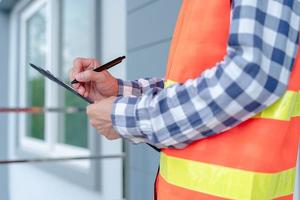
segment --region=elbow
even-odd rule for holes
[[[189,144],[185,141],[176,141],[174,138],[170,137],[168,138],[167,138],[163,140],[158,141],[156,138],[155,140],[152,138],[148,138],[148,143],[149,143],[154,146],[160,149],[164,148],[173,149],[183,149],[187,147],[188,145]]]

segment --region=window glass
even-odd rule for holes
[[[26,63],[33,63],[39,66],[45,66],[46,54],[46,16],[45,18],[46,9],[47,8],[43,7],[32,16],[28,20],[26,24]],[[23,66],[28,68],[27,73],[27,107],[36,106],[43,107],[44,105],[45,80],[39,73],[32,69],[27,66]],[[27,114],[26,121],[27,119],[27,128],[26,135],[34,138],[43,140],[45,136],[44,135],[44,114]]]
[[[63,0],[62,3],[62,67],[63,77],[67,83],[69,81],[68,72],[72,64],[74,58],[79,57],[93,57],[92,38],[92,33],[94,29],[93,24],[93,12],[91,12],[93,9],[93,0],[77,0],[75,4],[73,0]],[[76,113],[72,114],[64,114],[64,132],[58,137],[60,143],[68,144],[86,148],[88,144],[87,140],[88,124],[87,118],[85,113]],[[82,107],[86,107],[86,103],[82,100],[69,93],[68,91],[64,91],[64,102],[66,107],[71,106]]]

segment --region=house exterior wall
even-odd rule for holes
[[[132,80],[143,77],[163,77],[165,72],[169,47],[178,12],[181,4],[181,0],[131,0],[127,2],[127,53],[128,57],[127,62],[127,79]],[[126,197],[130,200],[151,200],[153,193],[153,185],[158,166],[159,154],[145,145],[133,145],[126,142],[126,150],[128,154],[126,168]]]

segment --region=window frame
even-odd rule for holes
[[[22,12],[20,16],[20,48],[21,46],[20,53],[20,65],[23,66],[27,66],[26,59],[26,40],[27,36],[26,29],[26,23],[37,11],[46,6],[46,17],[49,11],[47,4],[47,0],[40,0],[31,5]],[[20,146],[28,147],[30,148],[32,144],[34,144],[32,147],[39,150],[43,152],[47,151],[48,136],[44,133],[44,140],[40,140],[32,138],[26,136],[26,113],[20,113],[19,117],[19,121],[20,133],[19,142]],[[23,67],[20,69],[19,82],[20,93],[19,104],[20,107],[26,107],[27,101],[26,103],[27,86],[26,73],[27,75],[26,69]],[[46,65],[48,65],[49,60],[46,55]],[[47,25],[46,30],[46,36],[48,31],[49,27]],[[49,43],[48,41],[46,47]]]
[[[68,156],[105,155],[122,155],[122,141],[111,142],[104,139],[99,136],[94,129],[89,126],[88,131],[88,150],[82,151],[82,148],[61,144],[53,146],[51,142],[56,141],[57,138],[47,134],[52,130],[59,127],[59,120],[56,113],[48,113],[45,117],[45,142],[29,138],[24,137],[24,132],[19,126],[22,120],[22,114],[10,114],[9,121],[10,149],[11,158],[61,157]],[[43,3],[48,2],[47,10],[48,15],[56,17],[48,17],[48,21],[51,26],[47,30],[47,37],[51,50],[46,61],[47,66],[60,66],[60,42],[61,20],[60,16],[61,11],[60,0],[24,0],[17,3],[10,16],[10,29],[11,33],[10,42],[10,61],[9,76],[10,92],[9,97],[10,101],[9,106],[14,107],[19,107],[22,105],[19,100],[25,93],[20,91],[20,87],[23,80],[19,76],[20,72],[24,74],[24,69],[20,68],[25,61],[21,59],[24,54],[24,50],[20,49],[21,46],[25,47],[24,43],[24,27],[21,28],[23,13],[23,18],[27,9],[36,9],[36,7],[41,7]],[[115,187],[114,196],[123,194],[122,187],[117,186],[123,182],[122,168],[123,164],[122,158],[117,159],[99,160],[75,161],[38,165],[34,166],[54,175],[85,187],[98,191],[103,198],[107,198],[111,195],[111,191],[105,191],[105,183],[112,180]],[[91,12],[94,12],[93,22],[95,29],[91,30],[94,47],[92,47],[95,55],[102,57],[99,47],[101,45],[100,28],[101,16],[95,9],[102,9],[102,3],[96,0],[93,0],[94,8]],[[45,106],[56,107],[59,103],[59,97],[53,97],[54,90],[61,89],[49,80],[45,80]],[[58,68],[48,69],[56,75]],[[47,101],[49,94],[54,101]],[[59,91],[54,93],[58,95]]]
[[[20,148],[25,151],[34,152],[41,152],[42,155],[46,155],[51,157],[76,155],[81,156],[88,156],[90,150],[66,144],[61,144],[57,142],[57,134],[61,133],[59,123],[59,113],[45,113],[44,128],[45,140],[40,140],[26,136],[26,114],[21,112],[19,118],[20,135],[19,140]],[[54,37],[52,37],[53,30],[58,29],[52,21],[51,12],[54,5],[51,5],[51,1],[47,0],[39,0],[32,3],[21,13],[20,18],[20,43],[20,66],[27,66],[26,59],[27,51],[26,42],[27,34],[26,36],[27,21],[36,13],[45,6],[46,10],[47,25],[46,26],[46,48],[52,50],[53,46],[49,45],[57,42]],[[60,88],[47,79],[45,79],[45,107],[59,107],[60,105],[59,100]],[[20,71],[20,84],[19,82],[20,93],[19,104],[21,108],[26,106],[27,87],[26,70],[32,70],[22,67]],[[58,65],[53,65],[51,61],[56,60],[60,60],[56,55],[54,59],[50,57],[54,56],[53,52],[47,52],[45,66],[51,66],[50,72],[59,72]],[[84,169],[88,169],[90,164],[90,160],[84,160],[86,161],[75,162],[71,165],[77,165],[76,167]],[[57,12],[55,16],[59,16]]]

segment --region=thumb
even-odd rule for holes
[[[95,72],[91,70],[87,70],[85,71],[84,71],[75,75],[76,80],[80,82],[99,81],[97,82],[104,80],[105,78],[103,74],[98,72]]]

